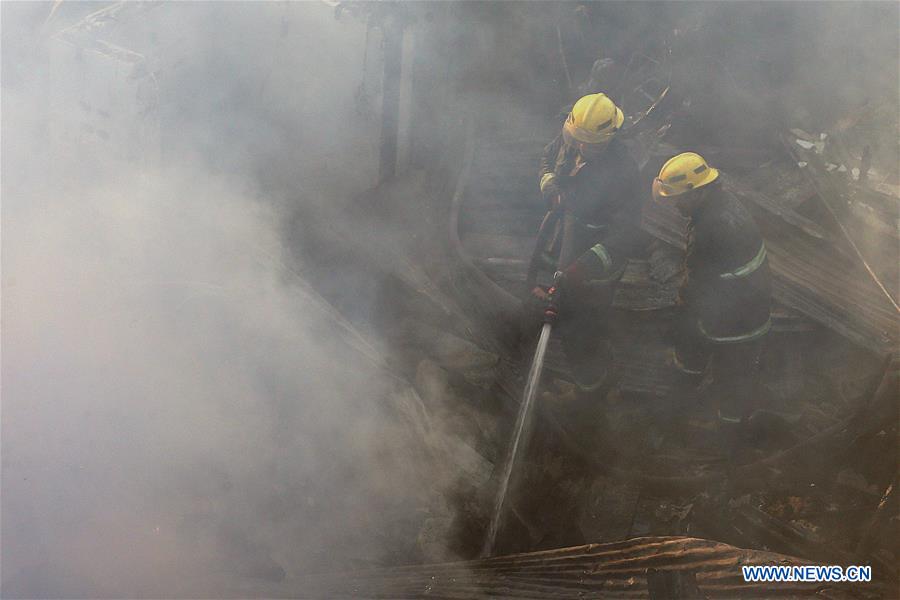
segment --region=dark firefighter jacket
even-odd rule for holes
[[[620,275],[629,256],[633,256],[646,245],[647,237],[640,231],[641,198],[638,166],[621,140],[613,139],[601,157],[581,165],[577,150],[565,144],[561,135],[545,147],[539,177],[551,172],[558,176],[557,182],[565,197],[565,204],[576,216],[575,256],[586,256],[596,263],[592,272],[606,272],[606,277]]]
[[[690,216],[687,251],[685,260],[686,276],[678,295],[687,319],[696,324],[702,338],[717,343],[734,343],[752,340],[763,336],[770,328],[770,274],[765,245],[756,224],[744,206],[729,192],[725,191],[720,183],[715,183],[708,197]]]

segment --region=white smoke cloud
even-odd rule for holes
[[[379,354],[346,330],[301,277],[304,269],[283,241],[288,216],[323,202],[336,203],[371,184],[376,162],[367,123],[358,119],[351,100],[362,64],[360,25],[338,24],[323,4],[160,5],[132,26],[110,32],[109,39],[144,55],[149,69],[158,68],[159,102],[147,97],[149,82],[120,64],[37,33],[51,4],[4,8],[3,169],[2,557],[4,597],[211,596],[261,593],[284,575],[377,562],[415,542],[406,528],[432,489],[420,481],[426,461],[415,396],[381,366]],[[140,119],[152,125],[158,117],[160,135],[121,127]],[[281,36],[284,21],[296,32]]]

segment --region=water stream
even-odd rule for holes
[[[505,502],[511,476],[519,454],[524,451],[525,446],[522,442],[522,437],[530,418],[532,408],[539,384],[546,351],[550,337],[552,327],[550,323],[545,323],[542,328],[528,376],[513,433],[512,441],[507,455],[493,512],[482,552],[482,557],[488,557],[492,555],[505,506]]]

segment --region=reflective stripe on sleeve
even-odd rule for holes
[[[591,248],[591,252],[593,252],[600,260],[603,265],[604,272],[609,271],[612,265],[612,260],[608,253],[606,249],[602,244],[598,243]]]
[[[696,370],[688,368],[678,355],[677,350],[673,350],[672,354],[672,358],[674,366],[680,371],[686,374],[693,375],[699,375],[703,374],[703,370]]]
[[[720,274],[720,279],[735,279],[745,277],[751,274],[761,266],[767,255],[765,244],[763,242],[755,257],[745,264],[737,269],[731,272]]]
[[[555,174],[551,172],[545,174],[541,177],[539,186],[541,191],[543,191],[545,186],[549,182],[555,179]]]
[[[601,379],[591,384],[586,384],[575,382],[580,391],[585,392],[592,392],[602,388],[607,382],[607,378],[605,375]]]
[[[743,420],[738,417],[732,417],[724,415],[721,411],[717,411],[719,420],[726,423],[735,424],[740,424]]]
[[[736,343],[750,341],[761,337],[767,333],[771,327],[771,316],[763,325],[756,329],[745,334],[734,336],[714,336],[708,333],[703,325],[702,321],[698,321],[698,327],[701,334],[709,340],[716,343]]]

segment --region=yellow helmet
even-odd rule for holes
[[[609,141],[624,122],[624,114],[603,92],[584,96],[575,103],[563,127],[563,133],[567,142],[577,141],[586,144],[603,144]]]
[[[719,175],[718,170],[709,166],[703,157],[693,152],[686,152],[669,159],[662,167],[658,175],[659,184],[658,194],[663,197],[676,196],[708,184],[716,180]]]

